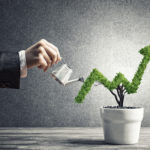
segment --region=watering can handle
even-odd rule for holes
[[[59,63],[63,64],[67,64],[66,63],[63,57],[61,57],[61,61]],[[53,65],[52,68],[54,67]],[[56,63],[55,65],[57,65]],[[69,68],[70,68],[70,67],[69,66]]]
[[[61,61],[59,61],[63,64],[67,64],[67,66],[71,69],[70,65],[69,67],[68,65],[63,57],[61,57]]]
[[[66,63],[63,57],[61,57],[61,62],[65,64],[66,64]]]

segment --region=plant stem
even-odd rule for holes
[[[111,94],[114,96],[119,107],[123,107],[124,100],[125,94],[126,93],[125,89],[123,85],[118,85],[117,89],[116,87],[117,94],[116,94],[112,91],[110,89]],[[118,96],[117,97],[117,95],[118,95]]]
[[[110,90],[111,94],[115,97],[116,101],[118,104],[119,105],[120,105],[120,101],[118,100],[117,96],[114,92]]]

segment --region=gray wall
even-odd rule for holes
[[[106,76],[111,80],[117,72],[123,72],[130,82],[143,56],[138,53],[138,50],[146,45],[150,44],[150,0],[102,0],[29,0],[0,0],[0,50],[11,51],[18,51],[22,49],[25,49],[42,38],[44,38],[56,45],[60,50],[61,54],[69,65],[73,68],[74,72],[73,77],[82,75],[86,78],[93,68],[97,68]],[[75,104],[74,99],[83,83],[75,83],[65,87],[61,86],[51,78],[50,74],[54,67],[45,73],[35,68],[28,71],[28,77],[24,79],[21,79],[21,90],[7,89],[0,89],[0,126],[100,126],[99,111],[99,107],[106,105],[116,105],[114,98],[109,92],[108,90],[101,86],[93,87],[91,91],[87,96],[83,104]],[[150,64],[149,64],[144,75],[142,82],[138,91],[136,94],[126,96],[126,100],[125,105],[144,106],[145,108],[145,117],[143,122],[143,126],[150,126]]]

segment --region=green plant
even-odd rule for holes
[[[126,93],[130,94],[135,93],[137,92],[137,88],[138,89],[141,82],[142,78],[143,75],[147,65],[150,60],[150,46],[147,46],[143,48],[139,51],[140,53],[140,54],[144,55],[144,56],[138,67],[138,68],[133,78],[131,83],[127,80],[123,74],[119,72],[114,78],[112,81],[110,81],[100,72],[96,69],[93,69],[93,70],[87,78],[81,88],[75,100],[78,103],[82,103],[85,98],[85,97],[91,89],[91,88],[95,81],[97,81],[106,87],[111,93],[114,96],[119,107],[123,107],[124,100],[125,94]],[[117,92],[117,94],[116,95],[114,91],[115,88]]]

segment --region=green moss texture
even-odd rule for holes
[[[118,85],[123,84],[128,94],[135,93],[137,92],[137,88],[138,89],[141,82],[142,78],[143,75],[147,65],[150,60],[150,46],[147,46],[143,48],[139,51],[140,53],[140,54],[144,55],[144,56],[138,67],[138,68],[130,84],[130,82],[129,82],[125,76],[121,73],[120,72],[116,74],[116,75],[111,82],[100,72],[96,69],[93,69],[93,70],[87,78],[81,88],[75,100],[78,103],[82,103],[85,98],[85,97],[91,89],[92,86],[95,81],[97,81],[99,82],[105,87],[109,90],[111,90],[116,89]]]

